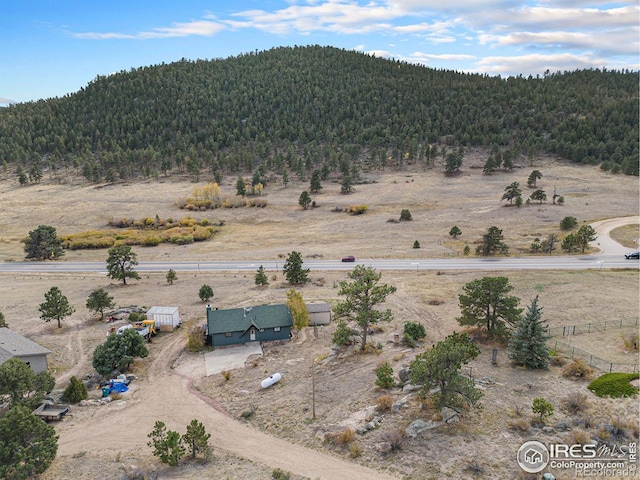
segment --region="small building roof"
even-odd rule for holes
[[[6,327],[0,327],[0,364],[13,357],[18,356],[48,355],[52,353],[51,351],[28,339],[12,331]]]
[[[209,334],[217,334],[229,332],[246,332],[252,325],[258,329],[280,327],[290,327],[294,324],[289,308],[283,304],[266,305],[251,307],[220,310],[207,309],[207,319]]]
[[[309,313],[318,313],[331,312],[331,306],[329,303],[323,302],[321,303],[310,303],[306,304],[308,312]]]
[[[147,315],[152,314],[167,314],[172,315],[177,312],[178,312],[178,307],[164,306],[152,306],[146,313]]]

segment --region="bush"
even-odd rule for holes
[[[576,227],[578,222],[576,218],[572,216],[567,216],[562,219],[560,223],[560,228],[563,230],[570,230]]]
[[[192,325],[187,328],[187,342],[186,349],[190,352],[198,352],[202,350],[205,345],[205,338],[203,330],[198,326]]]
[[[586,395],[582,393],[578,392],[572,392],[562,399],[562,405],[566,411],[570,414],[576,414],[585,411],[589,406],[588,400]]]
[[[412,336],[407,333],[403,333],[402,343],[403,345],[409,348],[415,348],[416,346],[416,341]]]
[[[625,373],[609,373],[601,376],[594,380],[589,384],[588,389],[590,390],[599,397],[608,397],[617,398],[634,396],[638,394],[639,388],[634,386],[630,383],[632,380],[640,378],[640,373],[634,373],[629,374]]]
[[[553,405],[543,398],[534,398],[532,404],[532,412],[539,417],[540,422],[543,423],[549,417],[553,416],[554,412],[554,408]]]
[[[415,340],[419,340],[425,338],[426,334],[425,327],[421,323],[415,322],[405,322],[404,327],[404,333],[408,335]]]
[[[526,419],[522,418],[521,418],[509,421],[508,426],[510,430],[518,431],[524,433],[528,432],[529,430],[529,423]]]
[[[341,432],[340,433],[336,438],[336,444],[339,445],[346,445],[352,443],[355,439],[355,434],[354,430],[350,428],[347,428]]]
[[[272,479],[277,480],[290,480],[290,473],[282,470],[279,468],[277,468],[272,471]]]
[[[393,369],[388,362],[384,362],[377,367],[375,371],[377,377],[376,382],[377,386],[383,389],[388,389],[392,388],[395,384],[393,376]]]
[[[349,448],[350,453],[350,457],[356,459],[354,458],[358,458],[362,455],[363,451],[362,448],[358,445],[354,443],[352,443]]]
[[[383,440],[389,443],[392,452],[395,452],[401,449],[404,438],[403,432],[398,430],[392,430],[394,431],[384,432],[386,433],[382,436]]]
[[[412,219],[412,218],[411,214],[408,209],[402,209],[401,212],[400,216],[400,220],[405,221],[411,221]]]
[[[623,336],[623,341],[625,349],[630,350],[639,350],[639,335],[637,331],[635,332],[631,332]]]
[[[376,403],[376,410],[380,412],[384,412],[390,410],[394,402],[394,398],[390,395],[386,395],[386,394],[378,397]]]
[[[64,400],[70,403],[77,403],[88,398],[88,392],[85,384],[80,381],[74,376],[71,376],[69,385],[65,389],[63,395]]]
[[[587,378],[593,374],[595,370],[586,364],[585,360],[579,359],[573,359],[573,361],[565,366],[563,370],[563,376],[567,378]]]
[[[335,330],[332,336],[332,342],[337,345],[342,346],[349,345],[353,342],[352,339],[352,333],[343,320],[339,320]]]
[[[366,205],[353,205],[355,206],[350,206],[345,210],[353,215],[358,215],[366,213],[368,206]]]
[[[415,240],[413,246],[414,249],[418,249],[420,248],[420,244],[418,240]]]
[[[591,436],[588,431],[580,429],[573,429],[570,434],[570,443],[581,445],[587,444],[591,442]]]

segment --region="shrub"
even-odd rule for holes
[[[562,399],[561,403],[565,410],[570,414],[576,414],[586,410],[589,406],[589,403],[585,394],[580,392],[572,392]]]
[[[634,373],[630,374],[624,373],[609,373],[601,376],[594,380],[589,384],[588,389],[590,390],[599,397],[608,397],[617,398],[634,396],[638,394],[639,388],[632,385],[629,381],[640,378],[640,373]]]
[[[425,327],[421,323],[417,322],[405,322],[404,327],[404,333],[408,335],[415,340],[419,340],[425,337],[426,335]]]
[[[635,332],[631,332],[623,336],[623,340],[624,346],[627,350],[638,350],[639,348],[639,335],[637,331]]]
[[[63,395],[63,399],[68,402],[73,403],[77,403],[83,400],[88,398],[88,392],[85,384],[80,381],[74,376],[71,376],[69,385],[65,389]]]
[[[190,352],[196,352],[200,351],[204,348],[205,344],[205,338],[203,330],[198,326],[192,325],[187,328],[187,342],[186,349]]]
[[[550,351],[549,352],[549,364],[553,366],[564,366],[567,362],[566,358],[561,356],[556,353],[558,352]]]
[[[405,332],[403,335],[402,342],[403,345],[408,347],[409,348],[415,348],[416,346],[416,341],[412,336]]]
[[[563,230],[570,230],[576,227],[578,222],[576,218],[572,216],[567,216],[562,219],[560,223],[560,228]]]
[[[587,378],[593,374],[595,370],[587,365],[585,361],[581,359],[573,359],[573,361],[565,366],[562,373],[564,377],[570,378],[574,377],[581,378]]]
[[[225,381],[229,381],[231,377],[231,372],[226,370],[224,371],[222,371],[221,374],[223,377]]]
[[[384,362],[377,367],[375,371],[377,377],[376,382],[377,386],[383,389],[389,389],[393,387],[395,383],[393,377],[393,369],[388,362]]]
[[[354,459],[358,458],[362,455],[363,451],[361,447],[355,443],[352,443],[349,448],[350,453],[350,457]]]
[[[412,219],[412,217],[410,211],[407,209],[402,209],[401,212],[400,216],[400,220],[405,221],[411,221]]]
[[[573,429],[570,434],[570,443],[581,445],[587,444],[591,442],[591,436],[588,431],[580,429]]]
[[[144,313],[139,313],[135,311],[133,311],[129,313],[128,320],[132,323],[138,322],[146,319],[146,314]]]
[[[355,439],[355,434],[354,430],[350,428],[347,428],[341,432],[340,433],[336,438],[336,444],[339,445],[344,445],[352,443]]]
[[[350,206],[346,208],[347,212],[352,214],[353,215],[358,215],[366,213],[368,206],[366,205],[353,205],[355,206]]]
[[[332,342],[337,345],[342,346],[348,345],[352,343],[352,333],[343,320],[339,320],[335,330],[332,336]]]
[[[272,471],[272,479],[275,480],[290,480],[290,473],[282,470],[279,468],[277,468]]]
[[[534,398],[532,404],[532,412],[539,417],[539,421],[543,424],[546,419],[554,414],[554,409],[553,405],[543,398]]]
[[[401,449],[404,438],[403,432],[398,430],[391,431],[385,432],[382,437],[384,441],[388,442],[391,448],[391,452],[395,452]]]
[[[257,410],[257,406],[255,405],[251,405],[248,410],[243,411],[240,415],[242,419],[248,419],[254,416],[254,415]]]
[[[523,433],[527,433],[529,430],[529,423],[526,419],[522,418],[521,418],[509,421],[508,426],[510,430],[518,431]]]
[[[394,402],[393,396],[385,394],[378,397],[376,403],[376,410],[380,412],[382,412],[389,411]]]

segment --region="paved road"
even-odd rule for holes
[[[473,258],[455,257],[432,259],[360,259],[354,263],[337,260],[326,260],[304,259],[304,266],[314,271],[350,271],[356,263],[380,270],[411,270],[420,271],[459,270],[463,271],[536,270],[573,270],[615,268],[640,268],[640,263],[636,260],[626,260],[623,255],[630,250],[611,239],[608,235],[613,228],[630,223],[640,223],[639,217],[633,216],[602,221],[591,224],[598,233],[598,239],[590,245],[599,249],[601,253],[594,255],[582,255],[576,254],[564,256],[494,257]],[[261,264],[268,271],[281,270],[285,261],[263,260],[235,261],[142,262],[134,268],[140,273],[165,272],[172,269],[178,272],[247,271],[256,271]],[[59,261],[55,262],[10,262],[0,263],[0,272],[39,273],[74,273],[87,272],[106,273],[106,262],[74,262]]]
[[[304,267],[316,271],[327,271],[352,270],[354,265],[360,264],[380,270],[403,270],[428,271],[451,270],[477,271],[490,270],[573,270],[611,268],[639,268],[639,261],[626,260],[622,254],[610,255],[581,255],[575,254],[570,256],[561,256],[458,258],[424,259],[364,259],[351,263],[334,260],[304,260]],[[256,271],[261,264],[267,271],[280,270],[283,266],[284,261],[262,260],[251,261],[151,262],[142,262],[134,268],[140,273],[166,272],[171,268],[177,272]],[[35,273],[76,273],[85,272],[106,273],[106,264],[102,262],[59,262],[24,262],[0,263],[0,272]]]

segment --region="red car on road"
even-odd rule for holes
[[[344,262],[355,262],[355,260],[356,260],[354,256],[345,256],[347,257],[343,257],[341,261]]]

